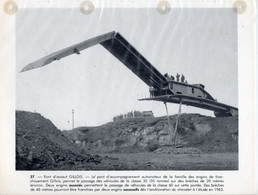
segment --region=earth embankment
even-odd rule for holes
[[[171,153],[193,153],[236,152],[238,151],[238,117],[227,117],[217,118],[204,116],[197,114],[182,114],[180,117],[176,137],[175,132],[176,115],[170,116],[169,120],[170,120],[171,127],[169,128],[167,119],[166,117],[134,118],[124,119],[120,121],[113,122],[97,127],[80,127],[70,131],[63,131],[67,138],[81,147],[86,151],[94,153],[106,153],[129,152],[127,153],[144,152]],[[175,138],[175,144],[171,141]]]
[[[179,119],[177,136],[175,137],[175,129],[176,115],[169,117],[171,128],[170,130],[168,126],[167,117],[130,118],[108,123],[97,127],[81,127],[68,131],[61,131],[55,127],[53,123],[48,119],[37,113],[21,111],[16,111],[16,169],[19,170],[238,170],[238,117],[232,117],[215,118],[194,114],[182,114]],[[171,141],[175,138],[175,142]]]

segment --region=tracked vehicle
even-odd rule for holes
[[[173,80],[169,80],[162,74],[129,43],[122,35],[114,31],[90,39],[60,50],[29,64],[22,69],[22,72],[41,67],[51,63],[56,60],[60,60],[60,59],[73,54],[80,54],[80,51],[88,48],[97,44],[101,45],[105,48],[126,66],[144,82],[150,87],[150,97],[139,100],[152,100],[171,103],[181,104],[214,111],[215,116],[219,117],[226,116],[233,116],[238,115],[238,109],[229,105],[218,102],[206,91],[203,84],[189,84]]]

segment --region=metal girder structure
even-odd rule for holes
[[[139,100],[152,100],[164,102],[176,103],[179,104],[182,100],[182,104],[189,106],[192,106],[217,112],[229,113],[233,111],[238,112],[238,109],[234,107],[218,102],[207,99],[190,96],[186,95],[180,95],[164,95],[156,97],[144,98]]]
[[[124,38],[117,32],[113,31],[76,44],[53,53],[29,64],[22,69],[21,72],[27,71],[33,69],[41,67],[49,64],[56,60],[59,60],[67,56],[74,54],[80,54],[80,51],[86,49],[95,45],[100,44],[132,71],[135,74],[149,86],[157,88],[161,88],[166,81],[165,77],[146,59],[142,55]]]
[[[146,59],[121,35],[117,32],[113,31],[108,33],[89,39],[60,50],[51,54],[41,58],[31,63],[24,67],[21,71],[22,72],[42,67],[51,63],[56,60],[59,60],[70,55],[75,54],[80,54],[80,51],[99,44],[103,46],[106,49],[120,61],[143,81],[149,86],[159,90],[169,83],[166,78]],[[214,111],[214,113],[224,114],[231,113],[238,113],[238,109],[236,108],[222,103],[216,102],[212,96],[202,88],[197,86],[173,81],[174,83],[178,83],[183,86],[183,85],[198,88],[207,95],[207,98],[200,98],[188,95],[159,95],[159,96],[141,99],[142,100],[153,100],[165,102],[175,103],[179,104],[181,102],[186,105],[192,106]]]
[[[51,54],[41,58],[31,63],[24,67],[21,71],[22,72],[38,68],[42,67],[51,63],[54,61],[59,60],[70,55],[75,54],[80,54],[80,50],[81,51],[88,48],[105,41],[112,38],[114,36],[114,32],[110,32],[103,35],[98,36],[76,44],[60,50]]]

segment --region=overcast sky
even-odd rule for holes
[[[18,72],[28,64],[48,54],[85,40],[114,30],[119,32],[163,74],[168,73],[174,75],[183,73],[190,84],[200,83],[204,84],[207,91],[220,102],[234,106],[238,106],[237,73],[238,67],[237,58],[237,14],[231,9],[171,9],[169,13],[165,15],[160,14],[156,9],[96,9],[89,15],[84,15],[77,9],[19,9],[16,15],[16,62],[17,66],[16,73],[16,108],[20,110],[35,111],[50,119],[59,129],[71,129],[71,110],[75,109],[75,126],[95,126],[111,121],[113,116],[133,110],[145,111],[152,110],[155,116],[161,116],[166,114],[164,106],[162,102],[140,101],[136,99],[149,96],[149,87],[112,55],[100,45],[92,47],[81,52],[81,55],[73,55],[54,62],[44,67],[21,73]],[[209,115],[213,115],[212,111],[207,111],[193,107],[183,106],[181,112],[198,113]],[[178,104],[169,104],[170,115],[178,112]]]

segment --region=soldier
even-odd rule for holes
[[[185,80],[185,83],[188,84],[187,80]]]
[[[181,82],[184,83],[185,79],[185,77],[182,73],[181,80]]]
[[[169,76],[167,72],[165,75],[164,73],[164,76],[168,82],[169,79]]]
[[[176,81],[179,82],[180,76],[177,72],[176,79]]]
[[[153,89],[155,89],[151,86],[149,89],[150,95],[152,98],[154,96],[154,92]]]
[[[175,79],[175,78],[172,74],[171,76],[171,80],[174,81]]]

